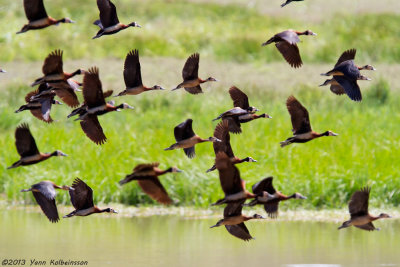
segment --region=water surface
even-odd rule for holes
[[[51,259],[76,260],[87,260],[90,266],[175,266],[179,267],[198,266],[207,267],[216,266],[239,267],[248,266],[327,267],[350,266],[400,266],[400,220],[383,220],[375,223],[383,229],[378,232],[369,232],[353,229],[337,230],[338,223],[324,222],[274,221],[270,220],[254,221],[246,223],[251,233],[256,239],[246,243],[228,234],[224,227],[209,229],[218,219],[194,219],[177,216],[123,217],[116,214],[63,219],[57,224],[50,224],[43,214],[24,210],[0,210],[0,258],[25,259],[28,267],[31,259],[51,261]]]

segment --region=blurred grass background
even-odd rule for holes
[[[400,203],[400,173],[398,169],[400,150],[399,82],[396,77],[400,67],[397,63],[400,58],[400,19],[396,9],[365,8],[366,4],[376,1],[354,1],[361,5],[348,4],[347,12],[336,8],[330,0],[293,3],[282,10],[279,6],[282,1],[272,1],[267,4],[256,1],[225,0],[218,3],[207,1],[140,1],[114,0],[121,23],[137,21],[143,28],[130,28],[113,36],[105,36],[97,40],[90,39],[98,30],[92,23],[99,16],[95,1],[73,1],[52,0],[45,3],[48,14],[56,18],[67,16],[78,22],[20,34],[15,34],[26,22],[21,1],[0,1],[0,14],[6,23],[0,23],[1,66],[9,72],[1,76],[0,105],[0,193],[8,202],[33,201],[31,194],[18,193],[21,189],[46,178],[60,184],[71,184],[75,176],[83,179],[93,188],[96,201],[146,205],[154,204],[134,182],[119,188],[118,182],[139,163],[160,161],[162,169],[173,165],[183,169],[184,173],[163,176],[161,180],[177,205],[206,207],[222,196],[217,173],[204,173],[214,163],[212,145],[207,143],[196,146],[197,158],[188,160],[182,151],[162,151],[174,142],[173,127],[190,117],[194,120],[193,127],[196,133],[205,138],[211,135],[216,124],[212,119],[233,105],[227,92],[231,85],[236,85],[249,95],[251,104],[272,116],[272,120],[259,120],[243,125],[243,134],[230,136],[235,154],[240,157],[252,156],[258,163],[244,163],[239,166],[242,176],[250,185],[269,175],[273,175],[276,188],[287,194],[299,192],[307,196],[309,200],[290,203],[291,208],[301,205],[306,208],[343,208],[354,191],[365,185],[372,185],[371,205],[397,207]],[[134,106],[136,110],[104,115],[100,120],[108,140],[104,146],[97,146],[84,135],[78,122],[65,119],[70,110],[66,105],[53,107],[52,116],[58,122],[48,125],[33,118],[29,111],[13,114],[23,102],[24,95],[31,90],[28,84],[41,75],[41,64],[47,54],[57,48],[64,49],[65,70],[70,71],[95,65],[99,66],[104,89],[123,90],[123,59],[128,51],[135,48],[140,51],[144,84],[150,86],[158,84],[171,89],[181,81],[181,71],[186,57],[195,52],[201,52],[200,76],[217,78],[220,82],[203,85],[204,95],[194,96],[181,91],[152,92],[115,99],[117,103],[124,101]],[[352,102],[345,96],[340,97],[332,94],[327,87],[317,88],[325,79],[318,74],[330,69],[342,51],[354,47],[358,49],[356,61],[359,65],[371,64],[378,68],[378,72],[365,72],[366,76],[373,78],[371,82],[359,81],[364,97],[363,103]],[[290,118],[285,106],[285,99],[292,93],[309,109],[313,129],[321,132],[329,129],[341,135],[337,137],[325,137],[302,145],[297,144],[281,149],[278,143],[291,135]],[[14,143],[14,130],[20,122],[28,122],[40,150],[44,153],[59,149],[68,154],[67,158],[52,158],[39,164],[10,170],[5,169],[18,159]],[[261,48],[260,44],[274,34],[289,28],[300,30],[310,29],[319,35],[315,37],[303,36],[299,45],[304,64],[301,69],[292,70],[273,46]],[[69,203],[68,194],[59,194],[58,202]]]

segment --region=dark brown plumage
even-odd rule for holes
[[[301,59],[299,49],[296,43],[300,42],[299,35],[317,35],[309,30],[302,32],[291,30],[287,30],[277,34],[261,45],[265,46],[272,43],[276,43],[274,44],[285,59],[292,67],[297,68],[301,67],[303,63]]]
[[[120,31],[129,27],[142,27],[135,22],[133,22],[127,25],[120,23],[117,14],[115,5],[109,0],[97,0],[97,5],[100,13],[99,14],[100,19],[95,21],[94,24],[100,27],[100,29],[96,35],[92,39],[98,38],[104,35],[114,34]]]
[[[72,189],[68,186],[59,186],[54,183],[50,181],[42,181],[33,185],[28,189],[22,189],[21,192],[26,192],[31,191],[37,202],[41,208],[43,212],[49,220],[51,222],[55,223],[59,221],[59,217],[57,207],[55,201],[56,192],[55,189],[69,190]]]
[[[325,133],[320,134],[312,130],[307,109],[293,96],[289,96],[286,102],[287,108],[291,117],[292,124],[293,128],[292,130],[294,136],[289,138],[284,141],[280,142],[281,146],[282,147],[286,146],[292,143],[304,143],[319,137],[324,136],[336,136],[339,135],[330,131],[323,132]]]
[[[48,87],[47,84],[41,84],[38,89],[30,92],[25,96],[25,102],[28,104],[23,105],[17,110],[14,112],[17,113],[25,110],[29,110],[32,114],[34,116],[38,119],[48,123],[54,122],[50,115],[51,107],[54,104],[62,104],[53,98],[57,95],[52,91],[48,91]],[[45,92],[47,93],[42,93]]]
[[[246,216],[242,214],[242,208],[245,200],[241,200],[233,203],[228,203],[224,210],[224,218],[220,220],[214,225],[209,228],[217,227],[223,225],[224,225],[228,232],[232,235],[236,237],[245,241],[248,241],[254,238],[250,234],[244,222],[253,219],[263,219],[263,217],[255,213],[253,216]]]
[[[33,30],[45,28],[52,25],[57,25],[60,23],[73,23],[75,22],[68,18],[64,18],[57,20],[47,15],[43,2],[43,0],[24,0],[24,6],[25,14],[29,22],[23,26],[21,30],[17,34],[23,33],[29,30]]]
[[[129,52],[126,57],[124,65],[124,78],[126,89],[118,94],[117,96],[128,95],[137,95],[146,91],[155,90],[164,90],[164,88],[158,85],[154,85],[153,87],[147,87],[143,85],[142,80],[141,72],[141,68],[139,60],[139,53],[136,49]]]
[[[378,230],[372,223],[373,221],[384,218],[391,218],[389,214],[382,213],[378,216],[374,216],[370,215],[368,209],[368,205],[371,188],[369,187],[365,187],[360,190],[356,191],[352,196],[348,206],[349,208],[349,212],[351,216],[350,220],[344,222],[338,229],[346,228],[352,226],[352,225],[358,228],[369,231]]]
[[[63,218],[66,218],[74,216],[86,216],[90,215],[94,213],[101,213],[105,212],[112,213],[118,213],[111,208],[101,209],[94,205],[93,198],[93,190],[84,182],[80,178],[76,178],[72,185],[72,190],[69,190],[70,197],[72,205],[76,209],[67,215],[63,216]]]
[[[34,139],[31,133],[27,124],[22,124],[17,127],[15,133],[15,137],[16,141],[15,142],[18,153],[21,157],[18,161],[12,164],[8,169],[15,168],[21,166],[29,165],[37,163],[45,160],[53,156],[67,156],[62,151],[57,150],[52,153],[43,153],[39,152]]]
[[[123,180],[119,181],[120,185],[122,185],[134,180],[137,180],[139,185],[145,193],[155,200],[162,204],[171,204],[172,202],[167,192],[161,183],[158,177],[164,174],[168,173],[172,173],[181,172],[178,168],[172,167],[166,170],[162,170],[158,168],[159,164],[158,161],[154,163],[146,164],[139,164],[134,168],[132,173],[126,176]]]
[[[188,118],[186,121],[181,123],[174,128],[174,135],[177,142],[164,150],[170,150],[183,148],[185,154],[190,158],[195,158],[195,145],[199,143],[211,141],[209,142],[220,142],[220,140],[214,137],[210,137],[207,139],[203,139],[194,133],[192,128],[192,124],[193,120]]]
[[[336,94],[341,94],[346,93],[352,101],[362,101],[362,96],[361,91],[359,85],[357,84],[357,80],[370,80],[370,79],[360,74],[360,70],[375,70],[375,68],[370,65],[366,65],[361,67],[355,65],[354,61],[356,53],[356,49],[350,49],[343,52],[339,58],[333,69],[328,72],[320,75],[328,76],[333,75],[333,78],[330,80],[326,80],[321,86],[330,84],[330,90]]]
[[[231,160],[225,152],[218,152],[215,161],[217,170],[218,168],[220,182],[222,190],[225,194],[224,198],[219,200],[211,205],[219,205],[224,203],[228,203],[240,201],[256,197],[256,195],[251,193],[246,190],[245,185],[246,182],[240,177],[240,173],[237,167],[233,164]]]
[[[264,205],[264,208],[270,218],[277,218],[278,214],[279,201],[285,201],[289,199],[307,199],[299,193],[295,193],[289,196],[284,195],[273,187],[272,180],[273,182],[273,177],[267,177],[252,186],[252,192],[258,196],[247,205],[249,206],[253,206],[257,204],[261,204]]]
[[[203,93],[202,89],[200,85],[201,84],[210,81],[217,81],[215,78],[211,77],[207,78],[206,80],[202,80],[202,79],[198,77],[199,61],[199,55],[200,54],[196,53],[190,56],[187,60],[182,71],[182,76],[184,81],[175,88],[171,90],[176,90],[183,87],[185,90],[191,94],[196,94]]]
[[[77,120],[81,120],[80,124],[82,129],[87,136],[94,142],[99,145],[101,145],[106,142],[106,137],[100,124],[98,120],[97,116],[105,114],[109,112],[115,111],[119,109],[132,109],[134,108],[125,103],[115,106],[109,103],[106,103],[102,88],[102,85],[99,76],[99,71],[97,67],[90,68],[85,74],[83,81],[83,92],[84,102],[87,106],[86,110],[81,109],[76,113],[80,115]]]
[[[233,163],[236,164],[244,162],[258,162],[251,157],[248,157],[241,159],[235,156],[232,149],[230,142],[229,126],[228,121],[224,120],[223,121],[219,123],[216,127],[214,131],[214,137],[218,138],[222,142],[214,142],[213,145],[215,155],[216,155],[220,152],[222,152],[226,153]],[[209,172],[215,170],[216,168],[215,163],[211,168],[206,171]]]

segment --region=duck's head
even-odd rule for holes
[[[320,135],[325,136],[338,136],[339,134],[333,132],[329,130],[330,131],[327,131]]]
[[[221,140],[215,137],[210,137],[206,140],[213,142],[223,142]]]
[[[273,117],[267,114],[264,113],[259,116],[260,117],[273,119],[271,118]]]
[[[322,87],[320,86],[326,86],[332,84],[334,79],[329,79],[325,80],[326,81],[322,84],[318,86]]]
[[[168,172],[175,173],[184,172],[176,167],[170,167],[167,171]]]
[[[365,76],[361,75],[358,77],[358,80],[366,80],[370,81],[371,79]]]
[[[65,23],[75,23],[75,21],[71,20],[71,19],[66,17],[66,18],[61,19],[60,22]]]
[[[105,212],[112,213],[118,213],[118,212],[111,208],[107,208],[103,211]]]
[[[257,160],[256,160],[251,157],[247,157],[243,160],[246,162],[257,162]]]
[[[72,191],[76,190],[74,188],[69,186],[63,185],[63,187],[62,185],[60,189],[68,191],[71,190]]]
[[[295,193],[294,195],[294,199],[306,199],[308,198],[299,193]]]
[[[311,35],[315,36],[318,35],[310,30],[306,30],[304,33],[304,35]]]
[[[265,218],[258,214],[255,214],[251,217],[254,219],[265,219]]]
[[[118,107],[117,105],[117,110],[120,109],[133,109],[135,108],[126,103],[124,103],[120,104]]]
[[[154,86],[150,88],[153,90],[164,90],[166,89],[158,85],[154,85]]]
[[[370,70],[375,71],[376,69],[371,65],[367,65],[363,66],[359,69],[362,70]]]
[[[52,155],[55,156],[66,156],[68,155],[59,150],[57,150],[53,152]]]
[[[205,80],[208,81],[213,81],[217,82],[218,80],[212,77],[209,77]]]
[[[258,111],[259,111],[259,109],[255,107],[250,106],[250,108],[249,106],[246,110],[250,113],[254,113]]]
[[[393,217],[385,213],[382,213],[377,217],[382,218],[391,218]]]
[[[141,27],[138,23],[134,22],[131,23],[126,26],[131,27],[137,27],[141,28]]]

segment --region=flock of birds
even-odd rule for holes
[[[251,157],[239,158],[234,155],[230,142],[230,133],[238,134],[242,133],[241,124],[261,118],[272,118],[267,114],[256,115],[258,108],[250,106],[248,96],[237,87],[233,86],[228,90],[234,106],[213,120],[222,120],[216,126],[213,136],[205,139],[195,134],[192,127],[193,120],[189,118],[174,128],[175,143],[164,150],[183,149],[187,157],[191,158],[195,157],[195,144],[212,141],[215,154],[215,163],[207,172],[218,170],[224,197],[217,201],[212,205],[225,205],[223,218],[211,227],[224,225],[230,234],[246,241],[252,238],[244,222],[253,219],[262,219],[262,215],[247,216],[241,213],[244,206],[262,205],[270,218],[278,217],[279,202],[291,199],[307,199],[298,192],[288,196],[276,190],[273,185],[273,177],[267,177],[252,186],[252,193],[248,191],[236,165],[243,162],[257,162]],[[42,70],[43,76],[35,80],[31,85],[39,88],[26,94],[25,103],[16,112],[28,110],[37,118],[50,124],[53,120],[50,115],[52,105],[62,103],[54,98],[59,97],[61,101],[73,109],[67,118],[78,116],[82,130],[97,146],[105,143],[107,139],[97,117],[121,109],[134,109],[126,103],[115,105],[114,101],[106,102],[106,98],[112,96],[113,91],[103,91],[98,68],[93,67],[86,70],[78,69],[71,73],[63,72],[62,50],[55,50],[48,55],[44,62]],[[77,177],[71,186],[59,186],[50,181],[42,181],[21,192],[31,191],[34,197],[44,213],[51,222],[60,221],[55,201],[56,189],[67,190],[75,210],[63,217],[82,216],[103,212],[116,213],[112,208],[100,209],[93,202],[93,190],[82,180]],[[375,70],[370,64],[359,68],[354,62],[356,50],[351,49],[344,52],[339,58],[333,69],[323,74],[334,77],[324,82],[321,86],[329,85],[332,92],[339,95],[347,94],[352,101],[362,101],[362,95],[356,80],[370,80],[361,74],[359,70]],[[172,200],[159,180],[159,176],[169,173],[182,172],[174,166],[165,170],[158,169],[159,163],[138,164],[130,174],[120,181],[120,186],[136,180],[143,191],[153,199],[162,204],[172,204]],[[286,103],[293,127],[293,135],[280,143],[281,147],[296,143],[304,143],[323,136],[338,136],[333,131],[318,133],[312,130],[307,109],[293,96],[288,96]],[[16,147],[21,159],[11,165],[9,169],[38,163],[54,156],[67,156],[58,149],[52,153],[40,153],[27,124],[21,124],[15,130]],[[343,223],[339,229],[351,226],[366,230],[376,230],[372,222],[378,219],[391,217],[383,213],[378,216],[368,214],[368,201],[371,188],[365,187],[353,194],[349,204],[350,220]],[[165,90],[159,84],[149,87],[143,86],[138,50],[132,50],[126,56],[123,73],[126,89],[114,96],[136,95],[152,90]],[[297,44],[301,35],[317,35],[309,30],[302,32],[287,30],[275,35],[261,45],[265,46],[274,43],[287,62],[295,69],[303,65]],[[25,13],[29,21],[18,33],[39,29],[62,23],[72,23],[72,19],[66,18],[58,20],[48,17],[42,0],[24,0]],[[119,22],[114,4],[109,0],[96,0],[101,18],[93,23],[101,28],[93,39],[106,35],[114,34],[129,27],[141,27],[135,22],[126,25]],[[193,95],[203,93],[201,83],[217,81],[213,76],[203,80],[198,75],[200,55],[196,52],[187,59],[182,71],[183,81],[171,90],[183,89]],[[77,95],[81,86],[84,101],[80,104]],[[83,75],[83,83],[73,80],[75,75]],[[252,199],[248,204],[244,203],[248,199]],[[282,7],[292,1],[288,0]]]

